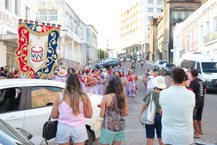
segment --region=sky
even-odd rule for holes
[[[117,49],[120,47],[119,39],[120,40],[119,36],[120,34],[120,20],[121,12],[128,6],[130,2],[135,1],[133,0],[70,0],[70,2],[71,6],[74,11],[85,24],[89,24],[94,26],[94,27],[98,33],[98,48],[102,48],[104,49],[108,48]]]

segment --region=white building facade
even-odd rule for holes
[[[134,1],[133,1],[129,8],[124,11],[121,15],[120,28],[121,48],[125,50],[128,56],[126,57],[135,57],[135,55],[144,55],[149,49],[149,39],[150,19],[153,17],[157,18],[161,13],[162,9],[162,0],[136,0]]]
[[[217,15],[216,11],[217,7],[217,1],[213,1],[212,0],[208,1],[203,5],[184,21],[181,23],[176,25],[176,26],[173,31],[173,38],[174,52],[173,50],[174,56],[174,63],[178,65],[180,63],[179,61],[183,54],[185,53],[198,51],[209,54],[217,55]]]
[[[85,65],[88,63],[87,43],[87,34],[86,27],[87,27],[84,22],[80,19],[72,9],[69,3],[71,1],[63,0],[38,0],[38,21],[48,22],[52,23],[59,24],[61,25],[60,44],[60,51],[62,59],[63,65],[67,66],[65,67],[70,67],[70,66],[74,67],[78,65],[78,64]]]
[[[14,69],[17,67],[17,62],[15,59],[15,51],[17,48],[18,28],[18,19],[26,19],[35,21],[37,13],[36,12],[36,4],[37,4],[35,0],[31,1],[27,0],[1,0],[0,3],[0,51],[1,55],[0,62],[0,66],[10,65],[12,71]]]
[[[95,66],[93,65],[97,63],[95,62],[98,62],[98,55],[97,44],[98,46],[97,41],[97,39],[98,33],[92,25],[87,25],[86,28],[86,38],[87,52],[86,50],[87,54],[86,57],[87,63],[91,65],[91,66]]]

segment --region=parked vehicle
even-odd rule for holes
[[[5,79],[0,81],[0,118],[4,120],[9,124],[14,127],[18,127],[30,131],[33,135],[32,142],[38,145],[43,141],[42,134],[43,125],[48,119],[50,115],[51,110],[53,101],[55,96],[61,92],[65,88],[65,83],[60,82],[52,80],[28,79]],[[102,96],[93,94],[88,94],[93,108],[93,114],[92,118],[86,120],[86,126],[88,134],[89,139],[85,144],[91,144],[95,139],[99,137],[101,127],[102,119],[100,116],[100,109],[98,106],[101,102]],[[48,142],[50,143],[54,143],[54,138]]]
[[[168,63],[167,60],[157,60],[154,66],[154,69],[158,71],[162,69],[162,65],[165,63]]]
[[[104,66],[103,67],[104,61],[101,61],[94,66],[99,69],[99,68],[103,68]]]
[[[189,69],[193,69],[193,68],[198,70],[198,77],[205,82],[207,86],[207,90],[216,90],[217,88],[217,57],[216,55],[198,54],[194,54],[190,53],[192,54],[185,54],[181,59],[181,61],[180,66],[187,71]]]
[[[129,62],[132,60],[130,58],[126,58],[126,61]]]
[[[119,58],[109,58],[105,60],[104,61],[97,64],[96,65],[95,67],[98,68],[102,68],[103,67],[107,69],[109,69],[111,65],[113,68],[114,66],[121,65],[121,62]]]
[[[166,75],[170,75],[171,72],[173,67],[175,67],[175,64],[171,63],[164,63],[162,66],[161,71],[164,71]]]
[[[104,60],[112,60],[121,61],[120,58],[112,57],[108,58]]]
[[[35,145],[31,142],[30,138],[31,140],[32,135],[26,131],[22,129],[17,129],[11,126],[7,123],[1,119],[0,120],[0,144],[3,145],[13,145],[11,144],[18,145],[22,145],[20,144],[27,145]]]

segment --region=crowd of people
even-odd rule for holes
[[[91,93],[95,94],[104,95],[106,90],[106,87],[110,78],[114,76],[119,76],[121,79],[122,83],[124,87],[124,92],[126,96],[132,97],[136,97],[136,92],[138,88],[135,82],[139,79],[138,78],[133,72],[133,71],[129,65],[125,71],[121,65],[117,65],[119,66],[111,67],[107,70],[106,68],[99,68],[101,69],[96,68],[94,69],[90,67],[87,67],[83,68],[82,66],[78,66],[76,70],[72,68],[68,68],[68,70],[65,69],[65,67],[61,67],[58,71],[54,73],[53,77],[48,79],[52,79],[63,82],[66,82],[66,80],[69,75],[74,73],[77,74],[81,84],[82,90],[87,93]]]
[[[204,104],[204,96],[206,92],[206,85],[202,80],[198,78],[198,70],[192,69],[186,72],[180,67],[173,67],[170,77],[171,84],[167,89],[166,86],[165,79],[162,75],[154,76],[149,76],[149,80],[152,80],[152,84],[148,87],[150,91],[143,100],[144,102],[140,114],[146,109],[150,102],[150,97],[151,95],[156,107],[156,112],[155,117],[154,124],[145,124],[146,134],[146,145],[154,145],[154,136],[156,130],[157,137],[160,145],[171,145],[175,144],[184,145],[189,145],[193,143],[195,138],[199,138],[203,135],[202,126],[202,116]],[[140,123],[144,124],[143,122]]]
[[[57,144],[69,144],[71,139],[76,144],[83,144],[87,137],[85,129],[84,118],[91,118],[93,113],[90,100],[87,94],[88,93],[103,95],[100,116],[103,118],[102,129],[99,141],[102,144],[111,144],[120,145],[125,139],[125,122],[124,117],[128,115],[128,108],[127,97],[136,97],[138,86],[137,88],[136,81],[141,80],[144,84],[144,88],[147,93],[143,99],[144,103],[140,112],[141,114],[146,109],[150,102],[150,97],[151,95],[156,107],[156,111],[154,124],[145,124],[141,122],[145,126],[146,134],[146,145],[154,145],[154,140],[155,130],[160,145],[169,144],[167,145],[173,144],[188,145],[193,143],[193,138],[199,138],[203,135],[202,126],[202,117],[204,102],[204,96],[206,92],[206,87],[203,81],[198,78],[198,72],[196,69],[192,69],[186,72],[180,67],[175,67],[171,72],[171,86],[166,86],[166,82],[164,73],[158,73],[157,71],[147,70],[144,74],[137,76],[129,65],[126,70],[120,65],[114,67],[110,67],[108,70],[104,68],[99,69],[95,68],[78,66],[77,69],[69,67],[67,70],[63,65],[51,75],[45,79],[57,80],[66,83],[66,88],[63,93],[57,96],[52,109],[51,116],[59,121],[56,139]],[[20,78],[18,71],[15,70],[13,73],[9,72],[10,67],[6,66],[1,68],[0,72],[0,76],[6,78]]]

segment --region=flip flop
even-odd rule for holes
[[[194,135],[194,138],[199,139],[202,137]]]

